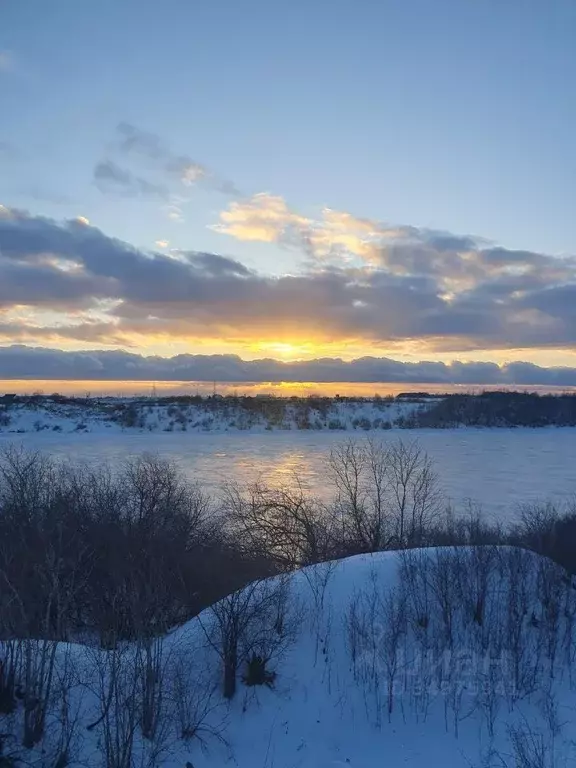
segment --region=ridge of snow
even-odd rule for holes
[[[434,768],[438,766],[472,766],[479,768],[490,746],[510,756],[509,725],[535,721],[538,716],[539,692],[520,701],[511,709],[503,699],[497,713],[494,738],[490,738],[482,712],[473,711],[458,723],[458,737],[454,735],[447,700],[450,692],[438,690],[431,696],[427,716],[415,716],[404,690],[398,690],[390,723],[386,713],[376,711],[372,697],[356,679],[347,643],[345,617],[351,605],[359,599],[360,591],[374,583],[390,593],[398,584],[399,553],[386,552],[369,555],[360,555],[303,569],[291,577],[292,593],[304,610],[297,640],[276,665],[277,677],[274,688],[248,688],[240,684],[236,697],[228,704],[221,701],[210,716],[215,728],[224,721],[226,744],[216,739],[208,739],[206,750],[197,742],[174,741],[159,764],[179,768],[189,761],[193,768],[218,768],[229,765],[238,768],[391,768]],[[214,652],[206,646],[204,628],[210,622],[210,609],[165,636],[164,652],[171,662],[181,661],[192,674],[208,681],[220,674]],[[572,750],[571,742],[576,736],[573,714],[576,696],[568,678],[560,676],[551,683],[559,703],[560,720],[566,724],[565,732],[556,745],[558,760]],[[102,761],[96,754],[96,735],[83,729],[82,763],[94,767]],[[71,650],[80,664],[87,664],[89,654],[105,655],[106,651],[89,651],[82,647],[61,645]],[[415,555],[434,562],[453,549],[415,550]],[[93,696],[85,697],[81,718],[84,724],[95,717]],[[472,700],[472,693],[463,689],[463,713]],[[316,588],[326,578],[326,588],[320,601]],[[536,555],[524,553],[536,564],[544,561]],[[457,653],[467,654],[468,647],[454,648]],[[461,553],[472,552],[474,548],[461,548]],[[139,742],[136,749],[144,750],[143,742]]]

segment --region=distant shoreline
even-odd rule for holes
[[[261,394],[269,394],[281,397],[289,396],[352,397],[396,396],[403,392],[425,391],[431,394],[480,394],[485,391],[512,391],[545,394],[576,393],[576,386],[541,384],[528,384],[408,382],[346,382],[285,381],[273,382],[195,381],[109,380],[33,379],[0,379],[0,393],[14,393],[20,395],[31,395],[37,393],[44,395],[55,393],[71,397],[152,397],[194,395],[208,396],[212,394],[246,396]]]
[[[501,390],[475,394],[463,393],[441,394],[420,390],[416,392],[405,391],[393,396],[360,397],[356,396],[317,397],[277,396],[260,393],[254,396],[210,395],[115,397],[68,397],[64,395],[21,395],[9,393],[0,396],[0,432],[15,434],[48,432],[108,433],[134,431],[150,433],[169,432],[246,432],[310,430],[314,431],[375,432],[393,429],[449,429],[463,427],[576,427],[576,393],[540,394]]]

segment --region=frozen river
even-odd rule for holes
[[[59,434],[40,433],[0,435],[0,447],[11,442],[47,452],[57,457],[89,462],[107,461],[113,465],[124,458],[148,451],[175,460],[186,474],[214,492],[227,480],[248,481],[260,477],[267,483],[288,482],[295,473],[306,487],[325,497],[333,492],[327,482],[325,462],[332,446],[349,438],[364,439],[359,433],[293,431],[289,432],[191,434],[187,433]],[[446,494],[457,507],[469,499],[480,504],[485,512],[503,519],[511,517],[521,502],[541,500],[565,500],[576,494],[576,429],[544,429],[482,430],[421,430],[378,433],[380,439],[418,440],[434,461],[441,484]]]

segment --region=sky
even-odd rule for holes
[[[258,0],[164,0],[0,0],[0,348],[0,379],[29,375],[30,354],[39,373],[66,357],[69,378],[82,377],[77,352],[86,352],[97,369],[109,351],[140,367],[150,358],[168,358],[223,355],[221,362],[270,358],[280,361],[381,358],[406,363],[510,363],[523,362],[540,367],[576,368],[576,7],[575,0],[416,0],[281,2]]]

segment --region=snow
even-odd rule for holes
[[[111,399],[92,399],[60,402],[47,399],[28,402],[18,402],[0,413],[0,432],[15,434],[33,432],[96,433],[147,432],[194,433],[225,432],[260,433],[265,431],[330,430],[365,430],[389,428],[418,409],[429,408],[436,400],[432,398],[424,402],[362,399],[351,401],[334,400],[318,409],[304,399],[286,404],[273,398],[252,401],[242,400],[237,404],[223,399],[190,404],[127,398]],[[123,409],[131,409],[133,419],[122,418]],[[3,424],[2,414],[8,417],[8,424]]]
[[[395,705],[389,721],[382,692],[369,691],[351,658],[345,623],[351,605],[360,604],[359,594],[374,582],[386,593],[398,585],[398,558],[394,552],[348,558],[331,566],[313,566],[292,576],[292,594],[303,612],[296,641],[277,662],[274,688],[248,688],[241,683],[236,698],[229,704],[216,694],[207,718],[204,749],[198,740],[181,741],[172,727],[158,765],[181,768],[189,763],[195,768],[382,768],[419,768],[514,765],[509,729],[529,723],[548,739],[542,720],[542,689],[511,704],[502,694],[493,736],[489,735],[486,715],[477,704],[476,691],[471,685],[463,689],[457,736],[447,688],[434,689],[426,715],[414,710],[414,690],[402,686],[395,692]],[[168,415],[160,406],[147,411],[145,428],[124,428],[98,411],[81,407],[10,408],[11,424],[0,433],[0,447],[15,442],[73,460],[116,462],[148,450],[175,460],[188,475],[216,493],[224,480],[250,481],[258,476],[272,484],[288,483],[296,474],[303,484],[326,499],[333,491],[326,479],[325,462],[331,447],[345,439],[365,439],[364,428],[353,428],[353,420],[381,418],[383,412],[371,402],[354,407],[339,402],[338,416],[348,429],[297,430],[295,420],[286,428],[270,430],[260,421],[243,430],[231,425],[230,415],[210,421],[209,431],[201,424],[206,415],[189,414],[188,430],[165,431]],[[537,429],[372,430],[368,435],[382,440],[417,439],[434,461],[442,487],[461,513],[466,499],[479,503],[485,511],[505,520],[514,514],[519,503],[541,499],[564,501],[576,493],[572,459],[576,452],[576,429]],[[204,629],[212,620],[208,612],[166,635],[164,653],[170,664],[180,664],[207,690],[218,678],[218,659],[207,645]],[[79,762],[87,768],[103,764],[98,749],[99,729],[88,732],[85,726],[96,719],[94,658],[105,659],[107,653],[77,645],[61,645],[60,659],[71,658],[82,673],[75,692],[80,709]],[[573,715],[576,699],[568,675],[559,673],[551,686],[562,726],[554,744],[556,763],[546,763],[547,768],[574,764],[576,731]],[[407,413],[415,404],[398,404],[385,410],[391,421]],[[139,739],[135,748],[142,765],[149,746]],[[319,602],[318,586],[327,577],[327,590]],[[462,641],[455,652],[467,655],[471,648]],[[489,748],[505,756],[487,762]],[[432,561],[442,550],[421,553]],[[414,655],[408,645],[402,658],[409,661]],[[209,733],[212,729],[223,734],[225,742]]]
[[[502,695],[493,737],[489,735],[485,712],[476,705],[476,693],[461,674],[458,680],[462,695],[457,736],[453,725],[455,712],[446,704],[451,691],[439,687],[432,693],[426,715],[414,711],[414,689],[401,684],[395,691],[393,713],[378,710],[374,696],[365,688],[351,660],[345,621],[351,605],[358,602],[360,592],[374,583],[385,594],[398,585],[398,553],[381,553],[348,558],[330,566],[313,566],[292,576],[292,595],[302,608],[302,619],[296,641],[276,665],[277,679],[273,689],[242,687],[230,705],[220,702],[207,721],[217,729],[223,724],[226,743],[208,736],[204,750],[197,741],[182,742],[172,733],[160,764],[169,768],[182,768],[188,761],[196,768],[218,768],[229,765],[238,768],[352,768],[464,766],[480,766],[489,747],[509,756],[511,748],[507,727],[528,722],[537,730],[542,723],[539,707],[543,691],[539,690],[512,703]],[[194,674],[215,669],[214,653],[206,646],[204,629],[211,621],[208,611],[167,635],[164,652],[171,662],[183,661]],[[575,756],[572,741],[576,736],[576,726],[572,717],[576,696],[567,676],[558,673],[549,691],[556,699],[561,727],[554,745],[559,766],[563,755]],[[88,767],[100,764],[96,751],[96,733],[88,734],[83,726],[93,718],[93,697],[89,692],[83,702],[81,762]],[[78,662],[90,666],[90,656],[79,646],[72,647]],[[445,550],[423,550],[419,554],[433,563]],[[408,639],[401,672],[410,671],[411,647]],[[470,652],[460,637],[454,653]],[[319,601],[318,585],[326,576],[326,591]],[[496,602],[505,593],[505,586],[494,592]],[[532,556],[536,566],[539,558]]]

